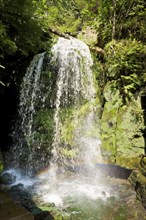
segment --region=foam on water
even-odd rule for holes
[[[24,187],[27,188],[30,186],[34,185],[36,181],[36,179],[34,178],[32,178],[27,175],[22,174],[20,170],[14,169],[10,169],[5,171],[4,171],[2,175],[7,174],[7,173],[11,175],[9,176],[12,176],[13,180],[11,184],[10,183],[10,187],[13,186],[20,184],[23,184]]]
[[[50,178],[49,177],[47,173],[46,177],[44,174],[38,177],[38,179],[41,179],[40,183],[37,185],[36,190],[37,195],[39,196],[41,201],[47,203],[52,203],[52,202],[57,206],[62,206],[67,203],[70,203],[71,200],[79,200],[83,199],[96,200],[100,198],[105,201],[110,195],[111,188],[104,184],[103,183],[101,179],[99,179],[99,175],[95,176],[92,178],[81,176],[77,174],[67,175],[61,175],[57,177],[57,181],[55,182]]]
[[[104,198],[110,194],[108,188],[99,183],[99,177],[96,173],[96,168],[94,164],[102,160],[100,149],[101,142],[97,134],[93,134],[93,130],[97,130],[96,123],[97,114],[96,110],[97,106],[95,102],[96,92],[92,70],[93,61],[90,52],[89,47],[83,42],[74,38],[70,39],[59,38],[58,42],[52,47],[52,58],[50,62],[56,69],[56,75],[55,96],[53,105],[54,107],[54,131],[52,143],[52,160],[50,160],[50,168],[33,179],[28,176],[22,175],[17,171],[13,171],[16,177],[15,184],[22,183],[25,187],[34,186],[35,192],[39,195],[41,200],[45,202],[53,202],[57,205],[61,205],[70,198],[78,199],[83,197],[95,200],[99,198]],[[17,153],[17,148],[15,152],[18,163],[21,155],[22,163],[23,164],[24,156],[26,156],[25,166],[26,164],[26,171],[32,170],[39,164],[35,164],[35,159],[36,149],[35,138],[33,129],[33,122],[37,107],[37,99],[44,96],[41,93],[40,81],[43,68],[44,57],[45,53],[35,56],[24,78],[20,100],[20,108],[19,113],[22,118],[21,128],[19,133],[23,134],[21,138],[18,137],[18,142],[17,146],[22,150]],[[75,112],[72,116],[73,123],[77,125],[74,130],[73,146],[65,140],[62,144],[61,130],[63,126],[62,119],[61,120],[63,107],[67,109],[71,107]],[[60,154],[60,147],[69,147],[76,149],[77,153],[75,161],[73,161],[71,166],[80,165],[79,172],[70,174],[71,172],[59,167],[62,166],[70,165],[70,161]],[[23,139],[25,139],[26,143],[22,147]],[[23,153],[24,146],[28,146]],[[88,164],[85,168],[82,164]],[[102,194],[102,191],[106,191],[106,194]]]

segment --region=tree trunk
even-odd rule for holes
[[[116,25],[116,0],[113,0],[113,13],[112,26],[112,41],[115,37]]]
[[[60,32],[54,29],[49,28],[49,31],[52,33],[61,37],[63,37],[67,39],[69,39],[73,38],[71,35]]]
[[[49,28],[49,31],[52,33],[61,37],[64,37],[66,39],[73,39],[74,37],[68,34],[60,32],[57,30]],[[103,57],[105,53],[103,49],[99,47],[94,47],[90,48],[91,51],[95,53],[96,53],[102,57]]]

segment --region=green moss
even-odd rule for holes
[[[57,206],[56,208],[54,204],[47,204],[49,205],[44,206],[46,205],[39,206],[41,205],[37,206],[43,211],[47,211],[52,215],[55,220],[63,220],[61,219],[65,220],[69,220],[70,219],[70,215],[66,212],[60,209],[57,208]]]
[[[71,150],[62,148],[60,151],[61,154],[69,158],[75,158],[76,157],[76,153],[74,149]]]
[[[42,150],[47,151],[50,149],[51,152],[53,138],[54,124],[53,116],[54,112],[54,110],[50,109],[46,110],[38,111],[34,118],[34,125],[35,129],[33,133],[33,139],[29,140],[26,141],[28,141],[30,146],[39,146]]]
[[[61,133],[61,142],[62,148],[61,153],[62,153],[66,156],[70,157],[74,157],[77,155],[79,144],[79,139],[77,142],[76,135],[84,137],[99,137],[100,135],[100,129],[98,121],[97,121],[99,117],[100,108],[97,104],[98,100],[96,98],[94,101],[84,102],[84,104],[75,108],[67,108],[61,109],[61,118],[62,122]],[[91,128],[85,129],[86,126],[85,123],[89,114],[94,111],[94,124]]]
[[[124,167],[134,169],[139,167],[140,158],[138,157],[129,157],[129,159],[127,154],[127,157],[123,157],[120,155],[119,154],[116,158],[116,164],[121,166]]]
[[[91,27],[86,27],[86,29],[79,33],[78,38],[83,41],[88,45],[90,46],[94,46],[97,42],[97,34],[95,30],[90,28]]]
[[[96,104],[97,100],[93,100],[95,101],[87,102],[77,108],[73,109],[70,109],[68,108],[64,110],[63,109],[61,110],[62,126],[62,139],[67,140],[72,140],[74,137],[74,131],[81,126],[84,122],[84,120],[91,111],[96,107],[97,113],[97,115],[99,110],[96,106]],[[91,134],[92,132],[93,136],[95,131],[92,129],[91,133],[88,129],[89,134]]]
[[[3,170],[3,163],[4,162],[0,161],[0,174]]]
[[[138,156],[144,152],[144,140],[142,131],[144,130],[144,123],[143,112],[141,108],[140,98],[138,97],[133,99],[129,105],[123,105],[122,100],[118,91],[115,85],[115,81],[110,81],[112,82],[108,82],[104,92],[105,98],[106,100],[103,112],[101,121],[102,139],[102,146],[103,156],[106,157],[107,161],[115,161],[119,165],[131,167],[135,167],[139,161]]]

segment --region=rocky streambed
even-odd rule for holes
[[[18,180],[18,173],[15,171],[12,176],[12,181],[10,184],[10,175],[9,178],[9,184],[1,184],[1,190],[6,191],[10,195],[12,199],[26,209],[35,216],[35,219],[40,219],[45,220],[54,219],[58,220],[62,219],[71,220],[142,220],[146,219],[146,210],[138,199],[135,191],[127,179],[118,179],[107,175],[101,175],[89,176],[81,175],[81,173],[76,173],[68,172],[64,174],[63,173],[56,177],[49,177],[48,172],[42,173],[37,176],[32,178],[20,175]]]

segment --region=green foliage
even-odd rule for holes
[[[0,32],[2,33],[1,38],[1,51],[6,53],[11,54],[17,51],[18,53],[18,50],[20,54],[27,55],[30,53],[37,51],[42,48],[42,44],[43,44],[42,40],[43,34],[41,27],[39,24],[38,19],[35,18],[34,15],[36,8],[32,1],[26,0],[24,0],[23,3],[18,0],[11,1],[9,0],[5,0],[7,1],[2,1],[2,3],[0,7],[1,11],[1,17]]]
[[[36,17],[36,11],[38,11],[38,8],[44,6],[39,4],[40,1],[36,1],[24,0],[23,2],[18,0],[11,1],[9,0],[0,0],[0,15],[1,19],[0,24],[0,64],[6,68],[1,69],[0,79],[6,86],[14,83],[14,84],[19,86],[19,83],[21,83],[22,77],[26,69],[26,65],[28,65],[29,60],[33,55],[43,51],[50,47],[51,43],[50,39],[49,34],[44,33],[43,28],[43,24],[41,16]]]
[[[4,166],[3,168],[3,163],[4,162],[0,161],[0,173],[2,173]]]
[[[52,147],[53,138],[54,130],[54,119],[53,121],[54,110],[50,109],[48,110],[46,110],[38,111],[36,115],[35,114],[34,123],[34,131],[32,135],[33,139],[34,140],[27,140],[29,145],[32,147],[35,146],[39,146],[39,150],[40,148],[42,152],[43,150],[45,154],[46,153],[50,155]]]
[[[133,95],[131,94],[135,92],[145,83],[146,66],[145,62],[146,52],[146,46],[140,42],[139,42],[135,40],[126,40],[116,41],[114,40],[106,45],[105,49],[106,53],[106,64],[105,62],[106,74],[107,80],[116,80],[117,86],[118,87],[120,91],[122,96],[126,96],[127,98]]]
[[[108,82],[104,90],[104,96],[106,101],[104,107],[104,109],[101,120],[101,124],[102,152],[105,159],[109,162],[115,162],[120,165],[127,167],[134,167],[139,160],[137,157],[138,155],[143,153],[144,149],[144,142],[143,135],[144,125],[143,112],[141,106],[140,98],[138,98],[133,101],[128,103],[128,105],[123,105],[123,101],[119,93],[120,92],[116,84],[116,80]],[[128,162],[127,160],[128,157]]]
[[[146,16],[146,4],[144,0],[128,0],[130,1],[123,0],[119,1],[115,0],[99,0],[98,16],[99,26],[98,30],[97,30],[99,34],[99,41],[102,41],[102,45],[113,39],[118,39],[135,38],[144,42],[145,42],[146,38],[146,22],[145,24]]]
[[[97,14],[97,10],[98,2],[94,0],[90,1],[90,3],[86,0],[82,0],[69,1],[65,0],[55,1],[50,1],[44,0],[44,1],[37,2],[39,1],[34,1],[38,8],[35,13],[35,17],[40,18],[39,20],[43,25],[45,31],[47,32],[48,28],[48,27],[54,29],[55,29],[61,32],[69,33],[72,35],[77,35],[79,31],[81,31],[83,27],[92,26],[92,27],[95,25],[96,21]],[[95,18],[95,23],[94,21]]]
[[[0,23],[0,49],[2,53],[0,54],[0,58],[4,57],[3,56],[4,50],[6,51],[4,52],[10,53],[10,54],[15,52],[17,49],[16,44],[7,36],[6,27],[4,24],[3,25],[1,21]]]

